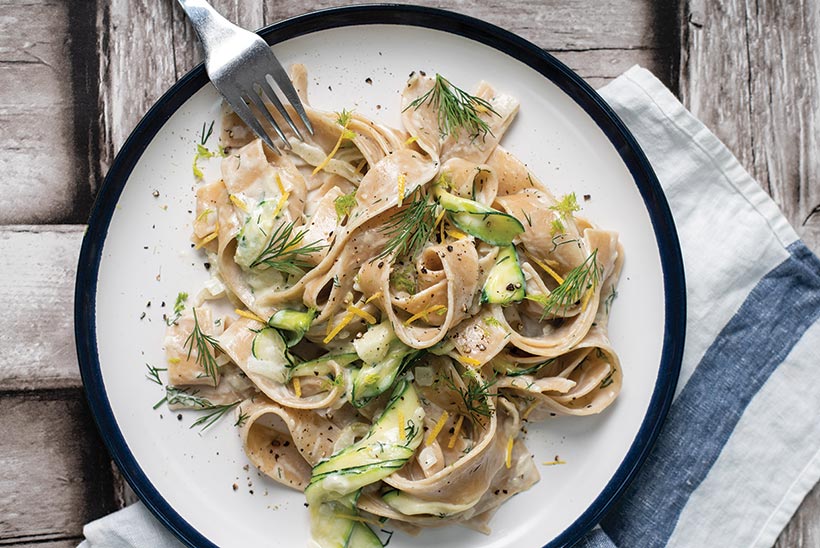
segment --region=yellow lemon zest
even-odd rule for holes
[[[445,409],[433,428],[428,435],[424,445],[430,446],[437,437],[443,428],[449,416],[448,412]]]
[[[441,310],[446,310],[447,307],[444,305],[438,304],[427,308],[418,313],[413,315],[403,322],[406,325],[410,325],[415,321],[421,318],[427,320],[428,314]]]
[[[355,316],[355,314],[349,311],[342,319],[328,334],[323,341],[324,344],[327,344],[341,332],[343,328],[349,324]]]
[[[366,311],[351,304],[347,308],[348,312],[360,317],[365,320],[369,324],[375,324],[377,321],[375,317]]]
[[[453,434],[451,436],[447,446],[452,449],[454,446],[457,438],[459,434],[464,420],[464,416],[460,415],[456,423]]]

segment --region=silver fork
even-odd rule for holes
[[[190,20],[204,47],[206,70],[211,81],[240,119],[251,128],[258,137],[272,149],[279,152],[277,147],[249,105],[254,106],[273,128],[286,147],[291,148],[290,143],[263,101],[262,95],[268,99],[300,140],[304,140],[302,134],[294,123],[271,84],[275,83],[284,96],[297,113],[309,132],[313,135],[313,129],[297,93],[286,72],[264,40],[254,33],[238,27],[223,17],[205,0],[178,0]]]

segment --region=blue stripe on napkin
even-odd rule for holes
[[[749,403],[810,326],[820,317],[820,262],[801,241],[788,246],[790,257],[762,278],[708,350],[672,407],[655,447],[635,480],[618,503],[602,522],[603,529],[618,547],[665,546],[689,497],[705,478]],[[591,542],[586,546],[602,546],[598,531],[593,531],[584,542]]]

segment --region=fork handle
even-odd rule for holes
[[[219,40],[241,28],[235,25],[221,15],[205,0],[177,0],[185,12],[196,32],[205,50],[206,57],[209,54],[213,46],[217,44]]]

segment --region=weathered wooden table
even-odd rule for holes
[[[201,59],[192,30],[173,0],[0,0],[0,169],[4,199],[0,203],[0,298],[8,321],[0,330],[0,546],[75,547],[84,523],[112,511],[134,499],[107,455],[85,403],[74,348],[72,300],[77,257],[89,209],[109,164],[138,120],[158,96]],[[597,88],[636,63],[653,70],[728,146],[774,199],[814,252],[820,251],[820,82],[820,0],[513,0],[509,1],[443,0],[424,3],[479,17],[518,33],[557,56]],[[256,28],[306,11],[346,3],[317,0],[215,0],[217,8],[245,27]],[[820,488],[814,489],[778,540],[777,547],[820,546]]]

